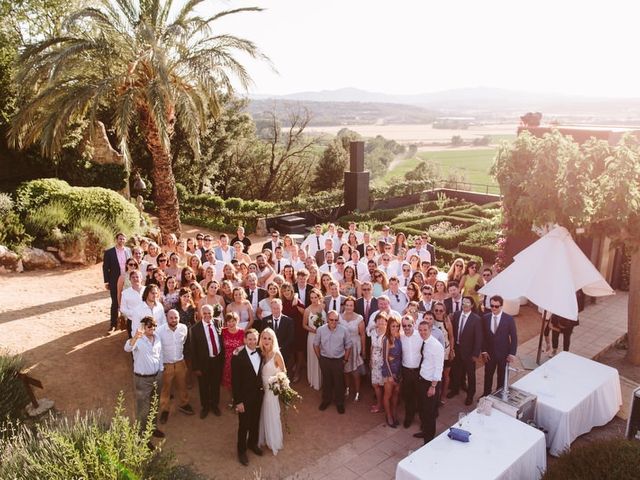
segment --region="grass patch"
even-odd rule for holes
[[[445,179],[450,173],[457,172],[463,172],[467,182],[475,184],[493,185],[497,185],[494,179],[489,175],[489,171],[493,163],[495,155],[495,148],[487,149],[461,150],[450,150],[419,152],[418,155],[421,159],[427,159],[439,165],[441,170],[442,175]]]

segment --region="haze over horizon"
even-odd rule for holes
[[[233,15],[220,20],[217,32],[233,34],[254,41],[272,61],[279,74],[259,62],[245,62],[255,84],[248,94],[277,95],[351,87],[367,91],[391,94],[422,94],[460,88],[486,87],[545,94],[559,94],[614,98],[640,97],[640,67],[634,59],[634,47],[638,42],[636,20],[640,15],[640,4],[616,0],[591,2],[540,0],[534,4],[503,0],[432,2],[421,0],[406,0],[393,6],[377,0],[323,1],[265,0],[251,1],[213,2],[215,10],[259,5],[267,11]]]

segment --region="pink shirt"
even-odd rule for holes
[[[124,248],[120,249],[119,248],[115,248],[115,250],[120,268],[120,272],[123,273],[126,271],[126,262],[127,260],[126,255],[126,251]]]

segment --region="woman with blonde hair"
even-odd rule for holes
[[[254,312],[251,304],[247,299],[245,290],[240,287],[235,287],[233,290],[233,302],[227,306],[227,313],[235,313],[238,317],[238,327],[244,330],[247,330],[253,326],[254,320]]]
[[[316,390],[320,390],[321,386],[321,374],[318,357],[316,355],[313,348],[313,343],[316,333],[317,328],[327,323],[327,317],[324,308],[324,297],[319,289],[314,288],[309,292],[310,304],[304,311],[302,327],[308,332],[307,337],[307,378],[310,386]]]
[[[381,296],[384,291],[388,290],[388,282],[387,275],[383,271],[379,269],[375,269],[371,277],[372,284],[373,288],[373,296],[377,298],[377,297]]]
[[[233,245],[233,247],[235,251],[235,257],[238,261],[239,262],[243,262],[247,264],[251,263],[251,259],[249,255],[245,253],[244,252],[244,244],[240,241],[236,241]]]
[[[397,417],[397,411],[400,383],[400,378],[402,363],[402,345],[400,339],[400,331],[401,323],[397,318],[389,316],[383,341],[382,363],[382,375],[384,379],[384,384],[383,389],[384,393],[383,400],[386,417],[387,425],[396,429],[399,424]]]
[[[189,257],[187,264],[193,271],[196,277],[197,282],[203,279],[204,274],[202,270],[202,263],[199,257],[194,254]]]
[[[275,456],[283,447],[283,434],[280,416],[280,403],[278,398],[269,387],[271,378],[281,373],[286,373],[285,363],[279,348],[277,337],[274,331],[270,328],[266,328],[261,333],[259,339],[259,346],[261,351],[263,363],[262,366],[262,378],[264,393],[260,417],[259,434],[259,439],[258,444],[270,448]]]
[[[447,274],[448,282],[454,281],[459,283],[464,275],[465,265],[463,258],[457,258],[452,264]]]
[[[203,289],[206,289],[211,281],[215,280],[215,267],[211,265],[210,265],[204,270],[204,274],[202,280],[199,282]]]

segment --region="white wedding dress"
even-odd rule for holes
[[[283,447],[283,433],[280,412],[280,403],[278,397],[269,389],[268,382],[270,377],[281,371],[275,364],[274,356],[263,365],[262,370],[262,379],[264,390],[264,396],[261,410],[259,432],[259,445],[269,447],[275,456]]]

